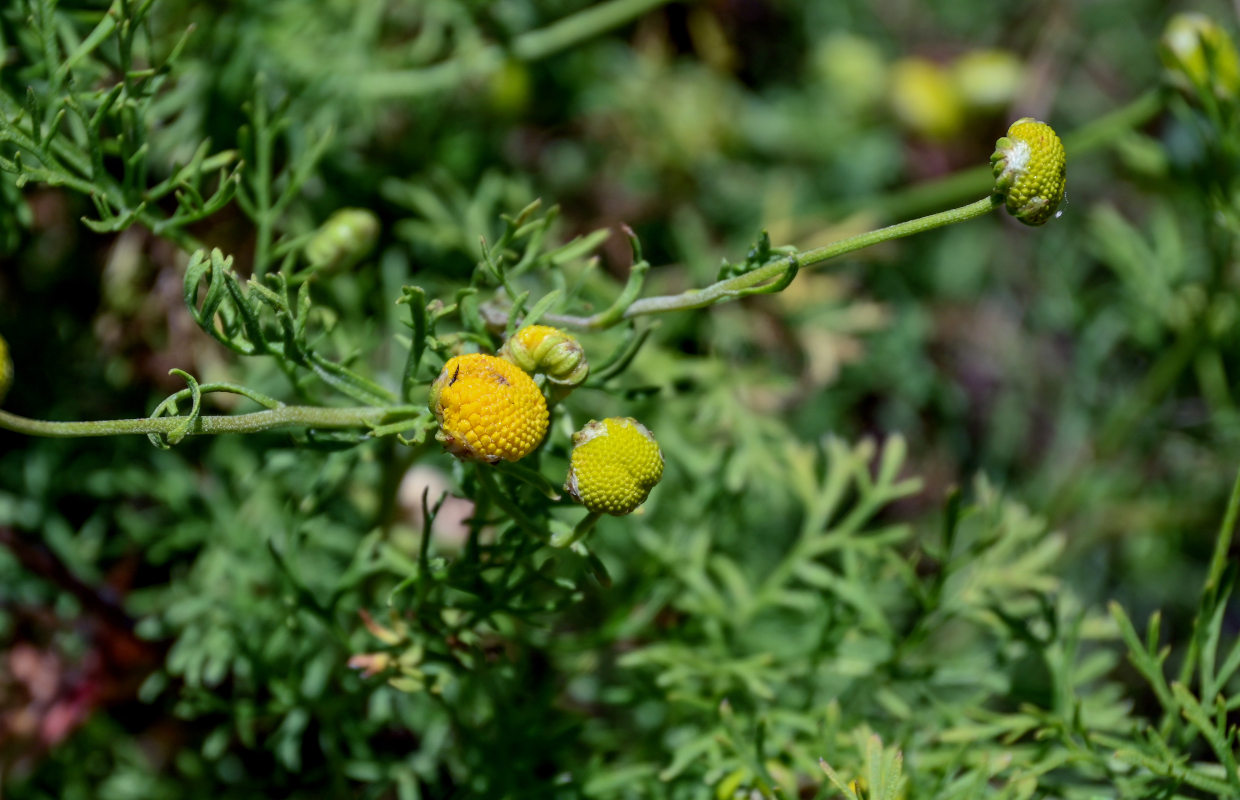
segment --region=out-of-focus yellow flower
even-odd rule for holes
[[[953,81],[963,101],[969,108],[984,112],[1001,110],[1011,104],[1025,79],[1025,67],[1019,58],[1009,51],[994,49],[973,50],[961,56],[952,64],[951,73]]]
[[[926,59],[913,57],[899,60],[892,66],[889,90],[889,101],[894,115],[903,126],[916,134],[933,139],[950,139],[961,131],[965,117],[964,104],[957,88],[948,72],[935,63]]]
[[[881,100],[888,77],[888,66],[880,48],[868,39],[849,33],[833,33],[818,45],[812,56],[812,66],[816,76],[831,93],[832,97],[852,109],[867,108]]]

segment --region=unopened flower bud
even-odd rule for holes
[[[375,214],[367,209],[355,208],[342,208],[333,213],[319,228],[305,246],[306,259],[311,266],[323,269],[348,269],[370,254],[378,239],[380,224]]]
[[[1061,140],[1049,125],[1026,116],[1012,124],[1005,137],[999,139],[991,158],[995,179],[994,193],[1003,197],[1008,211],[1019,220],[1030,225],[1040,225],[1052,218],[1064,198],[1066,173],[1066,154]]]
[[[1169,81],[1182,91],[1193,93],[1202,90],[1211,91],[1220,99],[1235,98],[1240,91],[1240,56],[1230,36],[1215,20],[1202,13],[1187,12],[1174,15],[1168,22],[1161,37],[1159,50]]]
[[[531,325],[520,328],[501,348],[499,355],[527,372],[545,374],[550,382],[558,386],[572,388],[582,384],[589,374],[589,365],[582,347],[576,338],[563,330],[543,325]]]

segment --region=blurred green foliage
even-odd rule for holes
[[[0,431],[0,775],[11,798],[399,797],[1239,797],[1234,718],[1240,703],[1240,630],[1234,601],[1237,327],[1240,140],[1238,100],[1159,61],[1158,38],[1172,8],[1149,0],[1059,4],[795,2],[256,0],[230,2],[14,0],[0,11],[0,326],[16,368],[5,410],[50,420],[139,417],[170,394],[195,395],[170,368],[253,393],[203,395],[201,405],[243,413],[268,396],[308,404],[411,402],[390,427],[337,437],[319,431],[193,438],[156,450],[140,437],[41,441]],[[1069,143],[1068,203],[1062,218],[1033,231],[998,215],[854,254],[796,278],[782,293],[580,333],[593,364],[616,363],[555,409],[549,441],[524,469],[480,470],[454,461],[426,438],[425,387],[455,349],[495,349],[522,309],[590,314],[608,308],[638,264],[647,295],[682,291],[764,262],[788,242],[804,248],[987,194],[986,158],[1011,119],[1029,114],[1051,121]],[[546,496],[567,464],[569,435],[588,419],[632,415],[655,431],[667,461],[663,482],[636,516],[606,520],[579,546],[552,549],[543,536],[572,526],[581,511]],[[369,210],[381,228],[329,268],[303,251],[342,208]],[[1236,19],[1225,3],[1199,3],[1232,38]],[[348,250],[353,229],[332,231],[332,245]]]

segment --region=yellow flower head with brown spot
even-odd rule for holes
[[[1012,124],[1005,137],[999,139],[991,158],[995,179],[995,193],[1004,197],[1007,210],[1020,221],[1030,225],[1042,225],[1054,216],[1064,197],[1066,178],[1066,153],[1059,137],[1049,125],[1026,116]]]
[[[621,516],[632,512],[645,501],[649,493],[662,477],[664,460],[656,441],[649,430],[632,418],[609,418],[601,421],[592,421],[574,435],[568,478],[564,488],[591,512]]]
[[[516,461],[531,453],[542,441],[548,428],[548,409],[543,395],[531,377],[515,365],[498,357],[484,354],[470,354],[451,358],[431,387],[430,406],[441,426],[437,438],[453,454],[464,459],[495,463],[501,460]]]

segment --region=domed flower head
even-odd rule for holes
[[[991,157],[995,180],[995,193],[1004,197],[1007,210],[1020,221],[1030,225],[1042,225],[1054,216],[1065,195],[1066,169],[1066,154],[1061,140],[1049,125],[1026,116],[1012,124],[1006,136],[997,140],[995,153]]]
[[[430,406],[441,425],[436,437],[453,454],[464,459],[495,463],[501,460],[516,461],[531,453],[542,441],[548,428],[548,409],[542,393],[529,375],[508,361],[487,354],[470,354],[451,358],[431,387]]]
[[[664,460],[656,441],[649,430],[632,418],[610,418],[600,421],[592,421],[574,435],[568,478],[564,488],[591,512],[620,516],[630,513],[642,504],[662,476]]]
[[[501,348],[499,355],[527,372],[545,374],[552,384],[570,389],[581,384],[589,374],[589,367],[583,348],[574,336],[560,329],[543,325],[531,325],[520,328]]]

